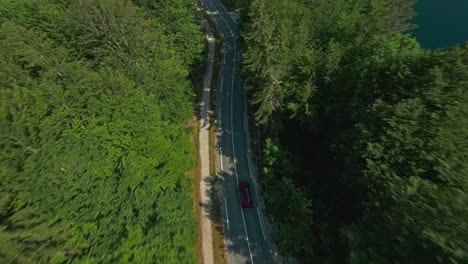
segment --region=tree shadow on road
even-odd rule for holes
[[[238,259],[244,259],[245,263],[249,262],[250,256],[244,231],[244,227],[242,223],[229,222],[230,230],[227,229],[227,224],[224,203],[224,198],[221,190],[223,182],[226,177],[234,177],[234,173],[232,169],[231,170],[219,172],[217,176],[211,176],[205,179],[205,182],[209,184],[212,187],[207,189],[206,195],[212,199],[207,203],[200,203],[200,207],[206,208],[207,217],[212,221],[213,237],[213,246],[216,252],[227,250],[228,254],[222,257],[218,256],[215,256],[215,263],[220,263],[220,258],[227,258],[233,255]],[[230,232],[234,230],[242,230],[241,234],[235,235]],[[234,189],[229,191],[237,192],[237,186],[232,186]],[[224,259],[223,263],[238,263],[234,261],[226,262]],[[225,236],[228,231],[229,235]]]

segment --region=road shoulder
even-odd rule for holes
[[[210,174],[210,163],[209,146],[210,142],[209,138],[210,122],[210,100],[211,82],[213,74],[213,66],[215,50],[214,37],[208,24],[205,19],[203,23],[205,28],[208,45],[208,58],[206,71],[204,77],[201,100],[199,144],[200,166],[201,173],[200,182],[200,209],[201,216],[200,218],[202,246],[202,262],[205,264],[214,264],[212,220],[211,212],[212,208],[212,201],[210,196],[212,184],[212,177]]]

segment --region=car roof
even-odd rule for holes
[[[249,186],[249,183],[246,181],[240,181],[239,184],[240,187],[245,187]]]
[[[242,191],[242,195],[243,199],[245,199],[250,200],[250,196],[248,191],[249,190],[245,189]]]

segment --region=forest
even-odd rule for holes
[[[194,182],[186,173],[198,162],[194,157],[195,149],[189,139],[195,128],[189,127],[186,122],[193,116],[196,91],[192,76],[202,61],[204,43],[193,1],[187,0],[0,0],[0,263],[196,263],[197,219],[192,197]]]
[[[415,14],[413,6],[415,1],[387,0],[253,0],[239,7],[248,15],[243,18],[244,44],[243,62],[249,100],[253,108],[256,123],[262,134],[261,182],[268,212],[275,224],[274,239],[283,254],[295,256],[304,263],[468,263],[468,42],[452,48],[433,50],[424,50],[409,31],[416,26],[411,21]]]

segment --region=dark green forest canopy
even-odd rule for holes
[[[189,79],[190,66],[199,62],[204,45],[192,1],[186,0],[173,1],[83,0],[0,0],[0,263],[67,263],[71,261],[93,263],[197,263],[195,244],[197,239],[196,218],[191,197],[193,189],[192,182],[185,173],[194,166],[194,149],[189,140],[190,130],[184,124],[193,114],[194,89]]]
[[[276,241],[283,252],[321,263],[468,263],[468,162],[468,43],[452,49],[432,51],[422,49],[413,36],[403,33],[414,26],[407,22],[412,18],[414,1],[374,0],[317,0],[253,0],[248,7],[248,17],[244,19],[245,44],[244,69],[249,84],[247,88],[257,121],[267,138],[264,145],[262,184],[265,190],[267,207],[277,224]],[[290,197],[295,206],[286,211],[278,199],[294,192]]]

